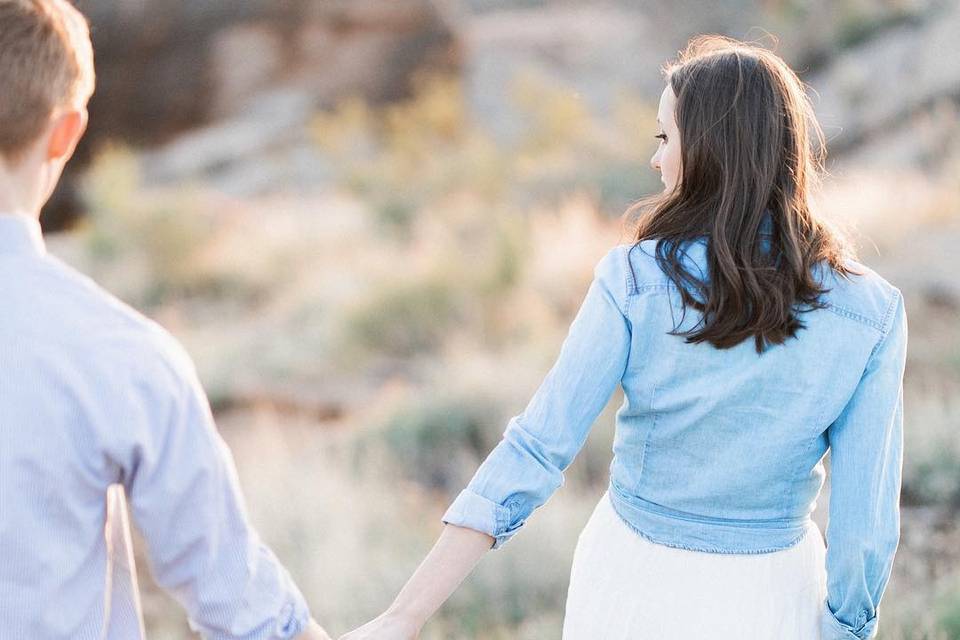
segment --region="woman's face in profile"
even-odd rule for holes
[[[674,118],[675,96],[669,82],[660,97],[657,120],[659,131],[656,137],[660,139],[660,143],[655,153],[651,159],[651,167],[661,172],[661,179],[667,191],[672,190],[675,186],[679,177],[680,169],[680,137]]]

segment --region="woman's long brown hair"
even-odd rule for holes
[[[686,337],[688,343],[706,341],[721,349],[732,347],[754,335],[757,353],[763,353],[766,342],[780,344],[804,327],[793,307],[798,301],[811,306],[803,312],[826,306],[817,298],[831,289],[820,288],[811,271],[814,264],[823,261],[845,276],[853,272],[844,261],[854,253],[844,234],[813,214],[809,198],[823,171],[826,144],[801,81],[782,59],[769,50],[722,36],[694,37],[680,56],[662,69],[676,97],[675,118],[681,137],[681,170],[674,189],[636,202],[626,213],[636,221],[635,243],[657,237],[656,260],[680,292],[685,313],[688,304],[703,312],[702,329],[669,333]],[[686,270],[677,257],[685,241],[706,236],[709,284]],[[772,219],[769,252],[761,250],[761,222],[768,211]],[[690,294],[686,286],[691,286],[705,303]]]

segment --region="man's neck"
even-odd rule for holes
[[[39,170],[32,170],[32,166],[9,167],[6,162],[0,162],[0,212],[7,213],[13,213],[38,219],[42,202],[38,202]]]

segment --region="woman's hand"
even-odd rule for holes
[[[491,548],[495,541],[492,536],[475,530],[446,523],[438,540],[384,614],[363,626],[341,637],[340,640],[413,640],[417,638],[422,627],[472,570],[477,563]]]
[[[340,637],[339,640],[417,640],[421,628],[411,620],[399,615],[387,612],[357,629]]]

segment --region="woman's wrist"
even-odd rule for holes
[[[493,539],[486,534],[470,529],[448,524],[444,528],[437,542],[388,608],[384,616],[416,634],[442,605],[468,574],[483,555],[488,552]]]

